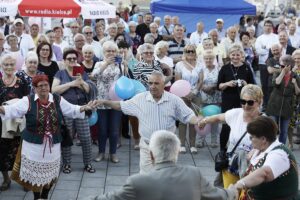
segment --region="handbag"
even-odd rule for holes
[[[59,111],[61,114],[63,121],[63,122],[60,127],[60,131],[62,138],[61,146],[64,147],[69,147],[73,146],[73,138],[72,138],[69,130],[67,126],[66,125],[65,119],[62,112],[61,108],[59,106]],[[57,95],[53,94],[55,95],[53,95],[56,102],[58,102],[57,97]]]
[[[235,169],[237,167],[238,170],[238,155],[235,153],[234,153],[236,149],[246,134],[247,132],[246,130],[244,133],[238,141],[234,147],[231,152],[227,153],[225,151],[221,151],[216,154],[215,159],[215,170],[216,172],[220,172],[225,169],[231,168],[231,165],[233,169]],[[235,170],[231,170],[234,171],[236,171]]]

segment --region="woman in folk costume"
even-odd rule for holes
[[[51,94],[48,77],[45,75],[37,75],[32,79],[32,84],[35,90],[36,94],[24,97],[14,104],[0,107],[0,113],[2,120],[26,116],[26,127],[22,133],[22,146],[18,154],[20,154],[21,164],[17,167],[17,158],[12,175],[12,179],[15,180],[26,188],[33,191],[34,195],[34,199],[47,199],[50,190],[55,180],[58,178],[59,174],[61,158],[61,145],[62,137],[60,132],[60,128],[62,120],[62,115],[74,118],[85,118],[85,111],[91,110],[93,106],[92,103],[82,106],[74,105],[69,103],[63,98],[55,94]],[[15,171],[20,167],[19,173]]]

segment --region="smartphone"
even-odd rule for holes
[[[78,76],[83,74],[84,72],[84,68],[80,66],[74,66],[73,69],[73,76]]]
[[[119,64],[123,63],[122,62],[122,57],[118,56],[115,57],[115,62]]]

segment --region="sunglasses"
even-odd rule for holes
[[[66,60],[71,61],[76,61],[78,59],[75,57],[68,57],[70,58],[66,58]]]
[[[153,52],[143,52],[143,54],[147,54],[152,55],[155,53]]]
[[[93,34],[93,32],[85,32],[84,34],[88,35],[89,34]]]
[[[195,53],[195,51],[193,50],[186,50],[185,53]]]
[[[249,106],[253,106],[256,101],[252,100],[248,100],[240,99],[240,103],[243,105],[244,105],[248,104]]]

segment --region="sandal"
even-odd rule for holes
[[[63,166],[62,172],[66,174],[70,174],[72,170],[71,171],[71,166],[66,164],[66,165]]]
[[[84,169],[86,172],[90,173],[94,173],[97,171],[91,166],[93,165],[89,164],[85,166]]]
[[[0,191],[5,191],[9,189],[11,184],[11,180],[7,181],[4,181],[0,187]]]

